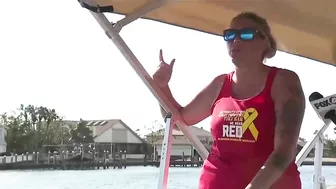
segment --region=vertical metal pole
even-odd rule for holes
[[[323,154],[324,142],[324,138],[323,134],[319,134],[319,136],[318,140],[315,145],[315,151],[314,164],[314,168],[313,185],[313,189],[319,189],[323,188],[324,180],[324,179],[322,176],[322,168]]]
[[[172,146],[172,134],[174,122],[170,119],[172,119],[172,115],[170,114],[168,114],[165,119],[166,124],[164,138],[162,145],[160,161],[160,169],[158,185],[158,189],[166,189],[167,187],[168,176],[170,163],[170,159]]]

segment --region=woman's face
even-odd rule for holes
[[[256,23],[252,20],[248,18],[238,18],[233,20],[230,27],[231,31],[227,30],[227,31],[236,34],[231,36],[231,40],[227,40],[228,50],[233,62],[237,66],[248,66],[243,64],[249,63],[249,67],[253,62],[259,63],[257,62],[262,62],[264,54],[268,48],[268,38],[265,34]],[[231,35],[226,35],[229,36]]]

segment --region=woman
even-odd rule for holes
[[[160,50],[160,67],[152,77],[179,110],[182,117],[188,125],[193,125],[212,115],[211,130],[214,141],[211,151],[203,166],[198,189],[301,189],[301,184],[298,170],[294,162],[298,137],[305,108],[305,99],[298,76],[294,72],[264,65],[263,61],[267,58],[271,58],[275,55],[277,46],[266,20],[251,12],[244,12],[233,18],[229,29],[224,30],[223,35],[228,47],[229,52],[236,69],[231,73],[218,76],[207,86],[187,105],[183,107],[174,99],[168,86],[175,60],[168,64],[164,61]]]

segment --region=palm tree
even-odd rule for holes
[[[72,128],[70,132],[71,136],[70,140],[74,142],[75,143],[79,144],[92,143],[94,142],[92,134],[92,132],[88,126],[87,127],[87,122],[81,119],[80,120],[76,126],[77,127],[73,129]]]

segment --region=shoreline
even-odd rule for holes
[[[336,158],[323,158],[322,161],[322,165],[325,166],[336,166]],[[314,158],[306,158],[302,163],[301,165],[314,165]]]
[[[101,163],[103,162],[86,162],[82,164],[78,162],[78,163],[55,163],[46,164],[48,163],[41,163],[37,164],[30,161],[26,162],[8,163],[0,163],[0,170],[58,170],[85,170],[92,169],[90,170],[103,169],[124,169],[129,166],[134,167],[134,166],[153,167],[159,167],[159,162],[150,162],[152,161],[146,162],[142,161],[128,160],[129,161],[118,162],[112,163],[114,162]],[[185,168],[200,167],[203,165],[203,161],[192,162],[190,161],[170,161],[170,167],[183,167]],[[323,158],[322,166],[336,166],[336,158]],[[307,158],[302,162],[301,166],[314,166],[314,158]]]
[[[85,170],[89,169],[93,170],[102,168],[103,169],[122,169],[130,166],[159,167],[159,162],[155,161],[147,161],[131,159],[126,160],[113,162],[108,162],[104,163],[100,161],[78,162],[41,162],[37,163],[32,161],[17,162],[9,163],[0,163],[0,170],[36,170],[40,169],[53,170]],[[195,167],[200,167],[203,165],[203,161],[170,161],[170,167],[186,167],[190,168]],[[336,166],[336,158],[323,158],[322,166]],[[302,162],[301,166],[314,166],[314,158],[307,158]]]

